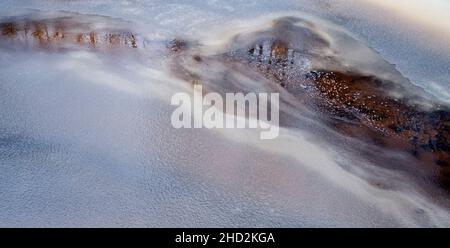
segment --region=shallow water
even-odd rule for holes
[[[334,39],[345,60],[375,74],[386,73],[386,65],[366,62],[384,60],[395,65],[402,77],[394,73],[382,74],[404,84],[410,83],[420,86],[443,102],[449,102],[450,50],[445,41],[450,33],[445,15],[435,14],[436,19],[420,18],[406,30],[401,22],[391,26],[390,20],[410,20],[397,8],[392,8],[381,18],[376,13],[386,6],[369,1],[342,1],[338,3],[323,1],[205,1],[52,1],[3,1],[0,16],[20,16],[32,9],[45,16],[65,15],[60,10],[75,12],[81,18],[87,14],[95,15],[93,22],[106,27],[115,17],[150,45],[131,51],[102,51],[75,47],[62,52],[28,47],[0,47],[0,226],[283,226],[450,226],[448,196],[430,182],[419,182],[404,171],[389,165],[397,160],[408,161],[404,155],[375,150],[370,146],[361,149],[386,153],[386,165],[377,166],[351,150],[355,144],[339,145],[343,137],[319,123],[305,111],[286,107],[281,110],[293,115],[290,125],[281,128],[280,137],[274,140],[259,140],[259,130],[243,129],[221,130],[193,129],[174,129],[170,124],[170,116],[174,108],[170,103],[172,93],[191,90],[190,83],[175,75],[171,68],[175,59],[165,51],[165,41],[180,38],[201,43],[201,52],[213,54],[229,42],[230,34],[247,30],[261,29],[262,24],[279,16],[307,17],[324,27],[320,30],[333,37],[330,30],[340,29],[365,47],[349,54],[348,41]],[[233,85],[246,90],[262,90],[265,82],[245,79]],[[214,78],[221,74],[223,67],[211,67],[202,72]],[[435,29],[441,30],[440,39],[436,38]],[[227,85],[214,85],[223,91]],[[440,5],[445,3],[436,1],[430,7]]]

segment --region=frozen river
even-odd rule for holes
[[[307,129],[282,127],[278,138],[273,140],[259,140],[259,131],[248,129],[174,129],[170,124],[170,116],[175,107],[170,105],[171,96],[176,92],[187,91],[190,83],[174,76],[168,68],[171,60],[160,43],[177,38],[213,44],[223,42],[234,27],[258,27],[255,21],[283,16],[308,17],[340,28],[390,63],[407,79],[444,103],[450,103],[450,33],[449,2],[444,0],[420,1],[355,1],[288,1],[224,1],[210,0],[164,1],[152,0],[93,1],[73,0],[15,1],[3,0],[0,4],[0,18],[19,17],[31,12],[50,17],[64,16],[66,10],[82,19],[86,16],[100,27],[119,24],[139,34],[140,39],[150,45],[130,52],[109,52],[75,48],[60,52],[29,48],[12,48],[0,45],[0,226],[32,226],[95,227],[99,226],[150,227],[347,227],[450,226],[450,206],[446,194],[437,189],[429,190],[417,185],[407,174],[385,166],[381,167],[372,166],[364,157],[342,152],[326,139],[320,139]],[[367,54],[354,51],[354,61],[365,59]],[[305,119],[304,124],[315,126]]]

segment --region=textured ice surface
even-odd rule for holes
[[[436,226],[450,226],[448,210],[436,204],[409,184],[394,190],[376,188],[337,164],[349,164],[348,158],[341,156],[301,131],[282,129],[279,139],[271,141],[259,141],[259,132],[254,130],[174,130],[170,124],[170,98],[173,93],[186,89],[186,83],[172,78],[161,68],[163,59],[142,62],[142,58],[134,55],[110,55],[79,50],[62,53],[47,53],[43,51],[10,51],[0,48],[0,226]],[[445,100],[448,95],[450,48],[437,44],[433,46],[423,40],[435,41],[431,31],[413,35],[400,24],[388,25],[388,20],[397,18],[396,12],[389,13],[379,22],[375,10],[382,7],[371,4],[353,4],[349,1],[224,1],[14,1],[1,1],[0,16],[18,15],[30,8],[44,11],[65,10],[88,14],[104,15],[129,21],[132,28],[150,39],[167,39],[175,36],[194,38],[208,30],[222,26],[232,21],[239,22],[269,14],[301,11],[330,20],[346,28],[392,63],[397,64],[400,71],[415,83],[425,87]],[[402,181],[407,179],[393,171],[381,169],[371,176],[384,176]],[[350,162],[356,167],[362,160],[351,158]]]

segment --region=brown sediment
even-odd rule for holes
[[[1,25],[0,23],[0,28],[2,31],[2,35],[7,36],[12,36],[17,34],[16,28],[14,24],[12,23],[2,23]]]
[[[394,139],[415,156],[419,158],[425,153],[433,153],[434,163],[441,166],[448,166],[450,161],[449,153],[450,149],[448,141],[450,137],[450,112],[443,107],[435,106],[428,110],[423,110],[418,106],[407,103],[402,99],[397,99],[388,95],[386,91],[392,83],[383,81],[374,77],[353,75],[347,75],[336,72],[314,72],[310,78],[322,99],[318,105],[322,110],[335,116],[341,117],[356,121],[377,131],[381,137],[386,137],[385,145],[393,145]]]
[[[60,17],[49,19],[33,19],[25,18],[8,22],[0,23],[1,36],[6,40],[11,41],[10,45],[27,46],[31,45],[40,48],[51,49],[74,45],[90,47],[91,48],[138,48],[140,44],[138,44],[136,37],[137,35],[125,30],[103,29],[98,30],[94,28],[88,23],[78,20],[74,17]]]
[[[93,46],[95,46],[96,42],[96,37],[94,32],[90,32],[89,35],[89,43]]]
[[[276,58],[279,61],[286,60],[288,56],[288,47],[287,43],[281,40],[274,40],[276,41],[272,42],[270,50],[270,57]]]

